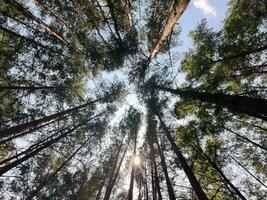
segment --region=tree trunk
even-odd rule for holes
[[[134,150],[132,162],[132,167],[130,181],[129,192],[128,190],[127,200],[132,200],[133,198],[133,192],[134,182],[135,172],[135,168],[136,166],[134,165],[134,161],[136,154],[137,137],[137,132],[135,133],[134,144]]]
[[[0,85],[0,91],[5,90],[28,90],[32,91],[37,90],[53,90],[63,88],[62,86],[24,86],[8,85],[9,86]]]
[[[3,130],[0,130],[0,139],[16,134],[20,133],[23,131],[30,130],[28,129],[33,129],[37,126],[41,125],[44,123],[61,118],[65,115],[73,112],[77,112],[79,110],[97,102],[108,99],[110,96],[110,95],[106,97],[105,97],[92,101],[89,102],[76,107],[71,108],[52,115],[46,116],[40,119],[31,121],[24,124],[17,125]]]
[[[84,147],[87,143],[96,133],[96,132],[90,136],[86,141],[82,143],[80,147],[70,156],[57,168],[54,172],[42,181],[40,183],[36,188],[34,191],[30,192],[30,195],[26,197],[26,199],[24,200],[30,200],[34,198],[44,187],[53,181],[53,180],[56,176],[67,164],[80,150]]]
[[[128,146],[127,146],[119,163],[119,165],[117,169],[115,175],[114,173],[114,177],[111,177],[111,179],[107,187],[103,200],[109,200],[110,198],[111,193],[117,178],[119,174],[120,169],[125,156],[128,148]]]
[[[229,179],[225,176],[223,172],[217,164],[213,161],[211,159],[202,149],[202,148],[198,146],[197,148],[203,155],[211,165],[217,172],[221,178],[226,184],[230,186],[230,187],[240,199],[245,200],[247,200],[238,189],[238,188],[235,187]]]
[[[263,150],[267,151],[267,148],[257,143],[256,143],[248,138],[239,134],[232,130],[226,127],[224,127],[225,129],[226,130],[234,134],[238,137],[245,141],[246,141],[252,144],[257,147],[261,148]]]
[[[165,124],[162,120],[160,116],[156,111],[155,114],[156,114],[167,137],[171,145],[171,147],[175,153],[188,179],[199,200],[208,200],[208,199],[202,188],[200,184],[196,178],[190,166],[188,165],[186,160],[182,153],[177,146],[171,135],[171,134]]]
[[[159,180],[158,175],[157,167],[155,157],[155,150],[153,144],[153,137],[154,136],[150,135],[147,137],[148,141],[150,150],[151,164],[153,169],[154,179],[154,186],[155,190],[154,192],[158,194],[158,199],[161,200],[162,200],[162,195],[161,193]]]
[[[164,174],[166,181],[168,192],[169,198],[170,200],[174,200],[176,199],[172,185],[171,181],[170,180],[168,172],[165,158],[164,153],[160,145],[157,137],[155,137],[156,143],[158,148],[161,161],[161,165],[163,169]]]
[[[254,175],[247,169],[238,161],[232,156],[229,154],[227,155],[233,160],[242,168],[256,180],[263,186],[267,189],[267,185],[266,185],[258,178]]]
[[[1,176],[8,171],[21,164],[25,161],[32,157],[33,157],[40,152],[45,149],[49,147],[53,144],[57,142],[61,139],[65,137],[69,134],[73,132],[76,129],[83,124],[85,123],[83,122],[81,123],[80,123],[64,133],[55,138],[45,142],[40,145],[42,146],[34,148],[34,150],[26,154],[22,157],[0,168],[0,176]],[[97,114],[88,120],[85,121],[87,122],[90,120],[94,119],[94,118],[99,116],[101,114]]]
[[[217,94],[213,94],[205,92],[199,92],[191,90],[187,90],[173,89],[165,87],[159,86],[152,86],[150,87],[169,92],[173,94],[177,94],[183,98],[190,99],[195,99],[216,104],[229,109],[230,111],[235,112],[247,114],[253,117],[261,119],[267,121],[267,100],[265,99],[251,98],[252,97],[233,95],[221,94],[215,93]]]
[[[112,4],[111,0],[105,0],[107,1],[107,5],[108,5],[110,11],[111,17],[114,23],[114,27],[116,34],[118,38],[117,38],[120,44],[122,41],[122,39],[120,34],[118,25],[117,20],[115,15],[113,3]]]
[[[25,17],[27,17],[37,23],[40,27],[41,28],[45,30],[51,34],[54,38],[64,43],[67,43],[63,37],[58,34],[58,33],[54,31],[45,23],[33,14],[21,4],[17,2],[14,0],[3,0],[5,3],[13,7],[18,11],[22,13]]]
[[[39,42],[35,41],[35,40],[19,34],[6,28],[2,26],[0,26],[0,30],[4,30],[3,31],[8,33],[9,34],[22,39],[36,47],[41,47],[49,51],[56,53],[56,54],[64,56],[61,52],[57,52],[57,51],[49,47],[44,45]]]
[[[191,0],[179,0],[177,4],[177,1],[175,1],[175,5],[176,4],[173,10],[170,14],[168,18],[167,22],[162,32],[162,34],[160,38],[151,52],[149,58],[149,60],[151,60],[156,57],[156,55],[164,43],[165,41],[171,33],[176,23],[186,9],[190,1]]]

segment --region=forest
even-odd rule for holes
[[[93,0],[0,0],[0,200],[169,200],[263,200],[267,198],[267,0]],[[216,18],[209,4],[222,8],[222,2],[227,2],[223,18]],[[213,15],[213,19],[218,25],[211,24],[209,16],[196,14],[204,7]]]

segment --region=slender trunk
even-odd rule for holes
[[[171,33],[176,23],[186,9],[190,1],[191,0],[180,0],[179,2],[175,1],[175,4],[177,4],[174,8],[172,12],[170,14],[167,20],[166,26],[164,28],[162,32],[162,34],[152,51],[151,51],[149,59],[151,60],[156,57],[156,55],[168,37]]]
[[[43,150],[47,148],[53,144],[57,142],[61,139],[67,136],[67,135],[75,130],[75,128],[73,128],[68,131],[53,139],[44,143],[41,147],[37,148],[31,152],[27,154],[21,158],[18,159],[8,164],[3,167],[0,168],[0,176],[7,172],[8,171],[16,167],[21,164],[25,161],[32,157],[33,157],[37,154]]]
[[[134,165],[134,161],[136,154],[137,137],[137,132],[135,133],[134,144],[134,150],[132,162],[132,167],[130,181],[129,192],[128,190],[127,200],[132,200],[133,198],[133,192],[134,182],[135,172],[135,168],[136,166]]]
[[[214,94],[209,93],[205,92],[199,92],[191,90],[187,90],[173,89],[165,87],[159,86],[152,86],[150,87],[169,92],[173,94],[177,94],[183,98],[190,99],[195,99],[199,100],[216,104],[227,108],[231,111],[233,112],[244,113],[256,118],[258,118],[267,121],[267,100],[265,99],[251,98],[251,97],[235,95],[219,94],[218,93]]]
[[[242,168],[256,180],[263,186],[267,189],[267,185],[266,185],[258,178],[254,175],[247,169],[238,161],[232,156],[229,154],[227,155],[233,160]]]
[[[188,179],[199,200],[208,200],[208,199],[202,188],[200,184],[196,178],[192,169],[187,163],[186,159],[183,155],[182,153],[177,146],[169,131],[167,127],[163,121],[160,116],[156,111],[155,113],[157,116],[170,143],[172,148],[176,155]]]
[[[35,40],[19,34],[6,28],[2,26],[0,26],[0,30],[3,30],[5,32],[9,33],[9,34],[22,39],[23,40],[31,44],[36,47],[42,47],[43,49],[47,49],[47,50],[55,53],[59,55],[63,55],[62,54],[61,52],[57,52],[57,51],[49,47],[44,45],[39,42],[35,41]]]
[[[162,196],[161,192],[160,187],[158,176],[157,166],[155,158],[155,150],[153,144],[153,136],[151,135],[148,136],[148,141],[150,150],[151,164],[153,169],[154,179],[154,184],[155,190],[154,192],[158,194],[158,199],[161,200],[162,200]]]
[[[62,129],[58,131],[57,131],[48,137],[42,140],[41,140],[30,146],[25,150],[20,152],[21,153],[18,153],[5,159],[0,161],[0,166],[10,162],[10,161],[15,160],[22,156],[22,155],[26,155],[29,154],[36,149],[37,149],[43,145],[48,141],[66,129],[68,128],[64,128]]]
[[[29,153],[25,154],[26,155],[0,168],[0,176],[1,176],[8,171],[16,167],[21,164],[28,159],[33,157],[40,152],[45,149],[49,147],[60,140],[61,139],[65,137],[77,129],[77,128],[85,123],[85,120],[84,122],[80,123],[64,133],[55,138],[45,142],[41,144],[42,145],[34,149],[34,150]],[[103,113],[101,113],[92,117],[88,120],[86,120],[86,123],[87,122],[97,117]]]
[[[166,181],[168,192],[169,198],[170,200],[174,200],[176,199],[172,185],[171,181],[170,180],[167,168],[166,161],[163,150],[162,149],[160,145],[157,137],[155,137],[156,143],[158,148],[161,161],[161,165],[163,169],[164,174]]]
[[[233,185],[231,181],[225,176],[223,172],[217,164],[206,154],[205,153],[201,148],[201,146],[200,148],[198,145],[197,150],[199,150],[211,165],[217,172],[221,178],[226,184],[230,186],[230,187],[240,199],[245,200],[247,199],[243,196],[243,195],[238,189],[235,185]]]
[[[26,131],[30,129],[34,129],[35,127],[43,124],[44,123],[61,118],[65,115],[70,113],[79,111],[79,110],[97,102],[108,99],[110,96],[110,95],[106,97],[105,97],[92,101],[86,103],[79,106],[68,109],[48,116],[46,116],[37,120],[33,120],[33,121],[18,125],[11,127],[6,129],[0,130],[0,139],[16,134],[18,134],[24,131]]]
[[[158,195],[158,199],[157,197],[158,200],[162,200],[162,196],[161,192],[160,183],[158,175],[157,166],[155,160],[154,160],[153,164],[154,168],[154,172],[155,184],[155,188]]]
[[[149,199],[148,194],[148,187],[147,174],[147,167],[145,162],[145,193],[144,191],[145,195],[144,193],[145,197],[144,195],[144,200],[148,200]]]
[[[28,90],[32,91],[39,90],[53,90],[63,88],[62,86],[24,86],[8,85],[9,86],[0,85],[0,93],[2,89],[3,90]]]
[[[157,200],[157,191],[155,185],[154,169],[153,165],[154,166],[152,162],[150,163],[151,167],[151,179],[152,193],[152,198],[153,200]]]
[[[121,35],[120,36],[119,28],[115,14],[114,9],[114,8],[113,4],[111,0],[105,0],[107,1],[107,5],[108,5],[110,11],[111,17],[114,23],[114,27],[116,34],[118,38],[118,40],[121,44],[122,40]]]
[[[35,132],[35,131],[44,127],[55,122],[59,120],[61,120],[61,118],[57,120],[51,121],[40,126],[35,127],[34,129],[30,129],[29,131],[24,132],[20,134],[14,135],[11,137],[9,137],[5,139],[0,141],[0,145],[4,144],[16,138],[21,137],[30,133]]]
[[[210,63],[208,64],[214,64],[220,62],[231,60],[237,58],[250,55],[251,54],[258,53],[263,51],[267,49],[267,44],[263,46],[258,48],[251,49],[246,51],[242,51],[239,53],[235,55],[223,58],[213,61]]]
[[[252,144],[257,147],[261,148],[263,150],[267,151],[267,148],[257,143],[256,143],[248,138],[239,134],[236,132],[226,127],[224,127],[226,130],[234,134],[243,140],[248,142]]]
[[[44,187],[53,181],[53,180],[57,175],[67,164],[80,150],[84,147],[87,143],[96,133],[96,132],[90,136],[89,137],[86,141],[82,143],[80,147],[70,156],[50,175],[42,181],[41,182],[36,188],[34,191],[30,192],[30,195],[26,197],[26,199],[24,200],[30,200],[34,198]]]
[[[256,128],[261,130],[267,132],[267,128],[262,127],[248,122],[240,120],[236,118],[230,118],[238,122],[248,125],[248,126]]]
[[[52,30],[52,28],[50,27],[40,19],[33,14],[21,4],[14,0],[3,0],[5,3],[11,6],[16,9],[16,10],[20,12],[26,17],[27,17],[37,23],[40,27],[41,28],[45,30],[51,34],[54,38],[64,43],[67,43],[63,37],[59,35],[60,34]]]
[[[125,135],[124,133],[122,140],[121,138],[121,142],[119,146],[116,154],[114,158],[115,160],[108,177],[109,177],[109,180],[108,185],[106,189],[105,195],[103,200],[108,200],[110,197],[110,195],[112,191],[113,187],[112,183],[115,176],[116,170],[117,165],[121,151],[122,147],[123,147],[123,143]]]
[[[121,0],[121,3],[124,4],[125,10],[125,12],[128,18],[129,27],[131,28],[133,25],[133,20],[131,10],[131,4],[130,0]]]
[[[116,171],[116,172],[112,178],[108,186],[107,187],[103,200],[109,200],[110,198],[111,193],[117,178],[119,174],[120,169],[125,156],[128,148],[128,146],[127,146],[119,163],[119,165]]]

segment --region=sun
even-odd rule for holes
[[[139,166],[141,163],[141,158],[137,155],[135,155],[133,159],[133,162],[135,166]]]

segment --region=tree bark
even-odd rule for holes
[[[105,97],[92,101],[86,103],[79,106],[68,109],[52,115],[46,116],[37,120],[33,120],[33,121],[18,125],[11,127],[6,129],[0,130],[0,139],[16,134],[18,134],[24,131],[26,131],[30,129],[34,129],[35,127],[43,124],[44,123],[61,118],[65,115],[70,113],[79,111],[79,110],[97,102],[108,99],[110,96],[110,95],[106,97]]]
[[[28,90],[32,91],[37,90],[53,90],[63,88],[62,86],[21,86],[11,85],[3,86],[5,85],[0,85],[0,91],[3,90]]]
[[[150,86],[153,88],[169,92],[173,94],[177,94],[183,98],[190,99],[195,99],[216,104],[227,108],[231,111],[234,112],[243,113],[251,116],[257,118],[267,121],[267,100],[265,99],[251,98],[251,97],[235,95],[220,94],[216,93],[214,94],[206,92],[199,92],[191,90],[172,89],[170,88],[159,86]]]
[[[175,1],[175,5],[176,4],[173,10],[170,14],[167,20],[166,26],[164,28],[162,32],[162,34],[155,46],[151,52],[149,58],[149,60],[151,60],[156,57],[156,55],[164,43],[165,41],[171,33],[173,29],[173,28],[178,20],[186,9],[190,1],[191,0],[179,0],[177,4],[177,1]]]
[[[224,174],[222,170],[217,165],[214,161],[212,161],[210,157],[204,153],[202,149],[199,146],[198,148],[202,153],[204,156],[215,170],[216,170],[219,175],[226,184],[230,186],[230,187],[240,199],[245,200],[247,200],[239,190],[232,183]]]
[[[227,155],[233,160],[242,168],[256,180],[263,186],[267,189],[267,185],[266,185],[258,178],[254,175],[247,169],[238,161],[232,156],[229,154]]]
[[[173,189],[172,184],[170,180],[167,168],[166,161],[163,150],[162,149],[160,145],[157,137],[155,137],[156,143],[158,148],[161,161],[161,165],[163,169],[164,174],[166,181],[168,192],[169,198],[170,200],[174,200],[176,199],[175,194]]]
[[[125,156],[128,148],[128,146],[127,146],[119,163],[119,165],[114,175],[114,177],[112,177],[107,187],[103,200],[109,200],[110,198],[111,193],[117,178],[119,174],[120,169]]]
[[[41,28],[45,30],[51,34],[54,38],[64,43],[67,43],[65,39],[56,32],[51,29],[53,28],[50,27],[45,23],[33,14],[21,4],[14,0],[3,0],[5,3],[13,7],[18,11],[22,13],[25,17],[27,17],[37,23],[40,27]]]
[[[36,188],[36,189],[31,192],[29,196],[27,196],[25,200],[30,200],[34,198],[44,187],[53,181],[53,180],[56,176],[67,164],[80,150],[84,147],[87,143],[96,133],[96,132],[90,136],[89,137],[85,142],[83,142],[79,148],[61,164],[54,172],[42,181],[40,183]]]
[[[186,160],[181,151],[180,151],[172,137],[170,132],[158,113],[155,110],[155,114],[156,114],[167,137],[171,145],[171,147],[175,153],[188,179],[199,200],[208,200],[208,199],[202,188],[200,184],[196,178],[190,166],[188,165]]]
[[[132,200],[133,198],[133,192],[134,182],[135,172],[135,168],[136,166],[134,165],[134,161],[136,154],[137,137],[137,132],[135,133],[134,144],[134,150],[132,162],[132,167],[130,181],[129,192],[128,190],[127,200]]]
[[[257,143],[256,143],[248,138],[239,134],[232,130],[226,127],[224,127],[226,130],[234,134],[238,137],[245,141],[246,141],[252,144],[257,147],[261,148],[263,150],[267,151],[267,148]]]
[[[0,176],[1,176],[8,171],[21,164],[25,161],[32,157],[33,157],[40,152],[45,149],[49,147],[53,144],[57,142],[61,139],[65,137],[69,134],[71,133],[85,122],[81,122],[83,123],[80,123],[64,133],[55,138],[45,142],[41,144],[41,146],[35,148],[24,156],[0,168]],[[86,120],[86,122],[95,118],[102,114],[103,113],[101,113],[92,117],[88,120]]]

